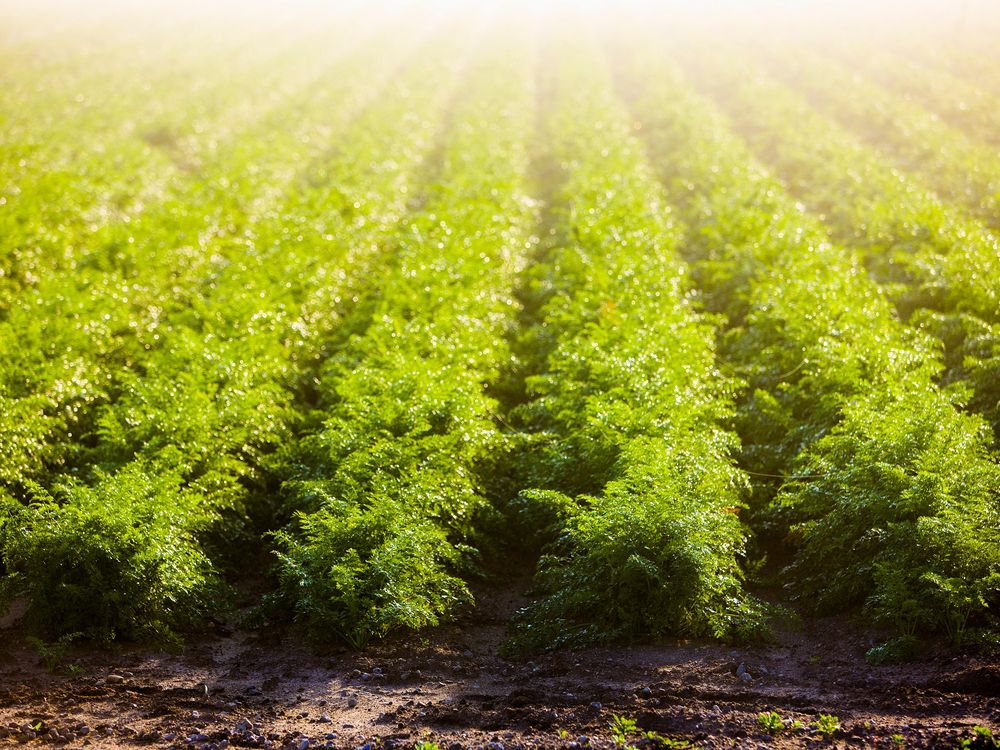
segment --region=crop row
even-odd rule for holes
[[[972,139],[905,97],[871,82],[833,60],[796,48],[773,54],[768,60],[768,72],[788,82],[805,94],[811,104],[825,116],[839,122],[853,133],[888,156],[901,171],[912,175],[941,198],[961,205],[982,222],[995,230],[1000,226],[1000,157],[994,148]],[[789,63],[790,56],[794,56],[795,66]]]
[[[297,126],[283,130],[280,111],[261,138],[241,142],[227,167],[245,175],[238,183],[209,182],[199,196],[133,228],[135,242],[116,245],[114,266],[93,269],[83,290],[67,289],[61,301],[83,308],[60,332],[67,352],[21,344],[42,375],[31,385],[48,389],[8,397],[5,419],[5,480],[22,502],[8,501],[9,522],[2,534],[7,593],[26,593],[32,619],[63,630],[132,636],[164,635],[192,621],[217,580],[215,561],[245,542],[253,493],[261,491],[263,454],[289,439],[297,412],[289,408],[311,363],[322,357],[322,347],[380,249],[382,239],[405,212],[408,182],[423,161],[454,77],[454,48],[438,39],[436,51],[380,92],[396,63],[392,56],[355,59],[294,109]],[[13,387],[27,364],[4,358]],[[196,246],[174,250],[180,242],[197,240]],[[14,329],[18,307],[4,325]],[[45,299],[48,288],[26,293]]]
[[[743,441],[742,462],[757,486],[751,522],[772,544],[771,549],[792,559],[786,571],[803,601],[814,611],[837,611],[863,604],[875,620],[897,625],[905,634],[919,628],[948,630],[958,639],[972,614],[977,625],[986,625],[988,609],[1000,603],[999,550],[995,542],[1000,526],[1000,469],[988,451],[988,434],[981,419],[960,412],[952,396],[934,383],[941,366],[932,341],[897,319],[892,305],[849,250],[830,242],[821,223],[802,210],[729,129],[719,111],[695,93],[658,53],[633,54],[634,66],[622,76],[673,203],[689,227],[684,247],[710,307],[725,314],[729,323],[720,356],[749,385],[734,420]]]
[[[734,383],[716,370],[713,320],[700,314],[691,299],[687,270],[676,254],[679,234],[621,103],[615,99],[609,73],[596,46],[566,39],[553,52],[554,71],[545,134],[559,173],[553,209],[558,246],[538,271],[547,291],[532,338],[544,346],[539,371],[528,378],[528,401],[518,409],[519,418],[534,436],[526,488],[516,502],[526,527],[545,545],[536,579],[537,599],[518,615],[513,647],[532,648],[573,645],[610,639],[672,634],[729,638],[746,637],[761,632],[763,607],[743,591],[740,564],[745,536],[737,515],[746,484],[744,475],[733,466],[734,437],[719,426],[731,414]]]
[[[887,52],[874,52],[870,50],[867,54],[851,54],[844,59],[855,67],[895,90],[903,92],[928,109],[975,138],[994,147],[1000,146],[1000,98],[975,84],[934,66],[921,65]]]
[[[277,42],[194,91],[166,71],[157,83],[164,102],[144,104],[128,91],[102,109],[68,108],[86,141],[49,113],[39,135],[15,114],[21,133],[0,146],[3,168],[30,156],[17,198],[0,207],[12,231],[0,259],[0,426],[0,604],[24,596],[29,625],[45,635],[170,639],[225,604],[227,575],[270,560],[275,588],[256,611],[256,618],[293,618],[315,635],[360,646],[397,628],[420,628],[457,615],[491,555],[541,550],[532,598],[513,622],[512,651],[667,635],[744,639],[764,634],[770,609],[747,591],[744,576],[773,554],[808,609],[830,612],[858,607],[904,634],[942,630],[961,643],[973,628],[996,628],[1000,591],[1000,471],[983,414],[1000,423],[996,240],[990,232],[733,56],[701,61],[696,81],[719,96],[737,128],[684,78],[656,45],[624,44],[607,57],[589,28],[570,26],[543,43],[531,35],[425,25],[374,27],[359,49],[322,49],[325,29]],[[888,93],[868,87],[888,114],[863,133],[939,192],[987,217],[992,209],[990,170],[961,169],[996,157]],[[26,100],[49,64],[38,60],[9,74]],[[100,78],[70,75],[61,86],[100,93]],[[819,101],[841,101],[842,94],[807,77]],[[843,117],[857,127],[867,110],[848,101]],[[96,133],[131,105],[133,120]],[[147,74],[126,71],[105,85],[124,85]],[[75,142],[94,152],[77,160]]]
[[[395,234],[388,270],[370,306],[362,306],[356,331],[323,363],[313,424],[285,457],[287,507],[297,511],[290,527],[279,535],[281,587],[275,600],[324,638],[333,633],[357,647],[397,627],[417,628],[454,615],[458,606],[471,598],[464,578],[474,561],[477,526],[489,512],[481,475],[507,443],[496,421],[497,401],[489,392],[509,358],[508,334],[519,312],[512,290],[534,239],[536,205],[527,197],[528,143],[534,122],[530,48],[482,52],[452,115],[451,131],[441,145],[441,170],[434,187],[427,190],[420,209]]]
[[[960,210],[942,202],[925,187],[896,170],[884,158],[835,123],[821,116],[799,97],[763,75],[743,59],[700,60],[706,67],[699,79],[715,96],[754,151],[788,183],[790,191],[821,215],[836,239],[861,251],[867,267],[886,288],[902,314],[915,325],[933,333],[945,344],[946,382],[965,382],[974,392],[970,406],[987,417],[1000,435],[1000,285],[1000,239]]]
[[[176,196],[130,222],[114,224],[87,239],[73,268],[46,276],[17,297],[0,327],[5,355],[0,376],[0,397],[6,407],[0,412],[0,432],[7,447],[0,461],[0,477],[9,482],[41,478],[47,466],[59,471],[69,449],[88,433],[94,405],[114,398],[113,373],[119,369],[140,368],[148,352],[162,344],[160,325],[171,315],[185,313],[211,285],[215,275],[253,248],[267,249],[273,242],[297,236],[293,210],[271,237],[261,237],[253,225],[265,217],[274,225],[278,222],[281,193],[300,194],[301,182],[307,184],[324,164],[336,123],[327,112],[334,103],[341,123],[368,103],[375,87],[392,73],[399,58],[383,55],[379,63],[372,60],[374,53],[348,62],[313,91],[269,113],[247,136],[230,144],[203,172],[197,188]],[[282,134],[283,123],[294,118],[298,125]],[[351,83],[365,77],[369,84]]]
[[[150,75],[154,98],[142,84],[142,71],[78,85],[55,82],[43,77],[46,95],[40,95],[27,79],[9,108],[20,115],[7,126],[0,153],[3,204],[0,223],[0,314],[19,290],[52,273],[72,272],[76,263],[87,256],[88,245],[107,233],[125,231],[144,214],[172,202],[187,200],[202,181],[214,177],[212,166],[239,138],[254,134],[253,123],[310,87],[331,66],[328,39],[317,33],[312,39],[290,39],[255,53],[234,54],[224,46],[176,68]],[[195,71],[218,68],[227,55],[226,75],[206,76]],[[305,65],[302,55],[314,53]],[[122,62],[119,70],[132,70]]]

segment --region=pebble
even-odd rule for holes
[[[332,723],[332,720],[329,715],[325,714],[324,714],[319,717],[318,722],[321,723]]]
[[[255,727],[251,720],[247,718],[242,718],[235,726],[236,732],[252,732],[255,728]]]
[[[353,708],[358,705],[357,704],[358,702],[356,698],[352,697],[348,699],[347,704],[348,708]]]
[[[590,745],[590,736],[582,735],[577,738],[577,742],[582,746]]]
[[[640,692],[640,694],[644,697],[651,697],[652,695],[652,690],[648,687],[644,687]]]
[[[753,678],[749,673],[745,672],[741,675],[740,674],[740,679],[744,682],[748,683],[752,682]]]
[[[297,750],[307,750],[310,746],[310,740],[307,738],[302,738],[296,746]]]
[[[384,676],[383,670],[381,668],[375,667],[372,672],[373,676],[377,677],[381,677]]]
[[[595,710],[599,710],[603,708],[602,703],[598,702],[599,701],[595,701],[590,704],[590,708],[594,709]]]
[[[505,750],[505,747],[503,743],[499,742],[491,741],[493,742],[489,742],[487,746],[488,750]]]
[[[125,679],[122,675],[114,674],[109,674],[105,680],[105,684],[110,685],[119,685],[124,683]]]

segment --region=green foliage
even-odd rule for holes
[[[446,45],[393,84],[394,94],[353,123],[350,118],[372,100],[393,67],[393,57],[371,49],[343,62],[344,75],[327,87],[284,100],[254,124],[254,137],[227,144],[204,166],[204,181],[166,197],[162,205],[96,236],[71,273],[56,274],[25,293],[0,326],[0,444],[0,478],[25,502],[36,484],[50,489],[71,482],[59,474],[71,471],[79,493],[102,493],[103,477],[153,476],[177,484],[177,492],[153,491],[162,506],[156,532],[185,539],[176,556],[195,555],[207,578],[224,562],[232,565],[255,549],[254,524],[268,525],[276,510],[271,453],[288,440],[301,415],[290,407],[310,362],[321,357],[326,338],[342,313],[341,299],[364,280],[367,262],[406,204],[405,181],[414,174],[432,139],[424,121],[433,121],[444,105],[452,48]],[[141,596],[134,607],[114,602],[106,629],[98,617],[88,635],[157,637],[192,620],[187,602],[150,606],[148,618],[163,618],[164,627],[146,622]],[[341,190],[369,190],[363,218],[344,220],[338,206],[347,197],[323,184],[306,189],[290,181],[299,161],[321,166]],[[60,552],[52,546],[33,549],[31,563],[10,581],[40,597],[59,572]],[[105,577],[107,599],[132,595],[130,574],[152,578],[124,551],[114,575]],[[355,148],[335,159],[325,149],[337,133],[353,141]],[[138,523],[153,510],[122,506],[121,515]],[[377,153],[392,151],[392,163],[377,162]],[[360,275],[345,279],[344,265],[352,265]],[[64,519],[70,511],[52,508],[49,514]],[[61,623],[59,619],[34,618],[35,624]],[[38,513],[20,520],[30,530]],[[53,572],[42,577],[46,554]]]
[[[996,738],[990,728],[982,725],[975,725],[972,729],[972,737],[965,737],[961,739],[956,747],[960,750],[993,750],[1000,747],[1000,739]]]
[[[755,151],[785,179],[794,194],[823,216],[834,238],[861,252],[864,263],[906,319],[916,314],[915,324],[931,316],[944,316],[952,321],[947,327],[932,326],[930,332],[945,334],[948,381],[963,381],[977,389],[970,404],[990,420],[1000,441],[1000,423],[997,418],[996,359],[998,336],[994,328],[1000,321],[1000,256],[995,233],[939,198],[938,193],[964,193],[977,172],[981,180],[970,190],[988,203],[979,213],[995,222],[996,174],[989,165],[997,162],[996,154],[943,127],[939,121],[909,104],[904,113],[883,110],[873,119],[887,118],[896,134],[893,143],[905,142],[902,164],[923,174],[925,185],[900,174],[881,154],[867,146],[739,56],[714,54],[711,60],[699,58],[699,80],[713,93]],[[827,65],[821,77],[811,76],[810,82],[823,80],[852,104],[837,108],[838,112],[863,107],[865,128],[873,128],[871,110],[879,108],[879,94],[864,95],[864,83],[855,81],[849,89],[838,87]],[[950,166],[949,172],[926,160],[944,159]],[[948,174],[960,184],[948,191]]]
[[[630,736],[638,732],[637,722],[633,719],[617,715],[613,715],[609,724],[612,734],[612,738],[615,744],[621,746],[626,744]]]
[[[356,648],[363,648],[372,637],[380,637],[394,629],[406,628],[414,630],[438,623],[442,616],[452,614],[459,604],[472,601],[465,583],[445,572],[458,566],[460,550],[448,542],[443,530],[428,521],[414,523],[412,515],[388,498],[380,498],[364,509],[346,502],[328,501],[319,511],[299,516],[299,528],[278,534],[281,584],[284,591],[297,593],[293,600],[296,616],[306,621],[312,635],[318,639],[339,638]]]
[[[841,731],[841,727],[838,716],[821,713],[813,723],[812,726],[819,735],[828,740],[833,738],[837,733]]]
[[[83,634],[78,632],[64,634],[53,642],[48,643],[39,638],[28,636],[28,642],[37,652],[47,670],[52,673],[58,672],[72,676],[82,672],[82,667],[76,664],[68,664],[65,660],[74,641],[78,640]]]
[[[745,537],[735,512],[742,503],[743,478],[731,464],[732,436],[717,426],[730,413],[732,384],[715,370],[711,322],[696,313],[685,296],[684,268],[671,251],[676,239],[652,176],[611,93],[605,70],[571,46],[558,72],[557,96],[548,130],[567,171],[560,194],[569,206],[558,229],[566,244],[552,257],[548,278],[552,289],[539,324],[553,337],[542,372],[527,379],[530,400],[517,414],[529,429],[546,437],[530,457],[531,475],[547,492],[522,493],[514,507],[522,512],[544,514],[547,534],[559,529],[539,563],[536,584],[537,599],[517,615],[509,651],[582,645],[607,640],[679,634],[726,638],[749,638],[762,633],[763,607],[743,591],[739,561]]]
[[[511,549],[541,553],[533,600],[517,617],[508,649],[540,649],[672,634],[733,640],[763,635],[766,607],[745,591],[744,577],[769,559],[790,558],[783,575],[809,612],[858,609],[899,636],[868,653],[872,663],[890,663],[915,652],[918,634],[939,633],[962,648],[998,649],[1000,592],[1000,391],[1000,312],[997,154],[911,103],[811,54],[802,66],[774,66],[865,139],[863,144],[735,53],[693,53],[696,82],[719,100],[730,119],[694,94],[657,51],[623,50],[619,82],[639,120],[616,98],[599,49],[574,29],[558,39],[539,92],[534,91],[536,40],[418,32],[387,23],[348,54],[325,33],[291,37],[276,29],[255,49],[233,39],[226,52],[171,35],[170,48],[108,49],[97,73],[82,46],[7,67],[0,98],[0,601],[25,596],[36,648],[49,667],[58,669],[73,638],[175,641],[225,603],[219,581],[271,542],[278,588],[268,605],[297,619],[317,638],[338,638],[358,648],[394,629],[419,629],[450,618],[466,603],[480,557]],[[989,101],[959,86],[965,114],[942,76],[900,65],[907,86],[977,138],[995,136]],[[226,76],[207,76],[191,96],[191,71],[217,69],[222,54]],[[619,745],[638,732],[616,716]],[[528,270],[536,246],[551,250]]]
[[[758,166],[709,103],[692,94],[680,78],[666,71],[633,95],[637,109],[647,116],[643,130],[656,154],[664,153],[664,180],[690,226],[688,249],[697,276],[740,279],[736,296],[723,307],[731,322],[722,353],[750,383],[750,396],[739,405],[735,424],[743,440],[743,463],[756,481],[752,523],[775,543],[790,546],[795,558],[788,570],[800,598],[814,611],[838,611],[863,605],[873,620],[896,625],[903,633],[938,629],[959,640],[970,622],[984,623],[996,600],[1000,475],[983,421],[958,409],[963,392],[937,384],[942,368],[935,345],[923,333],[900,322],[879,287],[847,251],[829,243],[823,228],[785,194],[781,185]],[[726,108],[739,112],[741,124],[759,110],[776,131],[786,96],[775,90],[780,107],[749,92],[774,90],[754,78],[744,86],[729,62],[715,60],[698,75],[710,79],[713,91],[734,92]],[[786,155],[819,160],[811,143]],[[780,121],[786,131],[798,116]]]
[[[70,481],[56,486],[54,497],[37,488],[34,501],[27,506],[7,500],[1,510],[7,518],[0,532],[0,552],[8,576],[0,582],[3,597],[26,596],[28,603],[27,620],[37,632],[53,638],[76,632],[103,641],[118,637],[164,641],[173,639],[177,630],[197,625],[218,600],[219,586],[209,563],[197,543],[196,534],[214,520],[190,493],[184,492],[178,477],[159,473],[156,468],[134,465],[115,474],[101,475],[93,487]]]
[[[869,392],[844,409],[844,421],[813,447],[803,465],[803,473],[821,475],[818,479],[790,484],[778,499],[815,518],[800,526],[802,544],[790,570],[815,608],[830,612],[863,602],[876,621],[894,625],[904,634],[919,630],[944,630],[958,644],[972,614],[984,614],[1000,593],[1000,551],[995,543],[1000,529],[1000,467],[989,459],[981,423],[958,415],[927,392],[914,389],[887,402]]]
[[[513,299],[514,280],[529,246],[535,207],[523,194],[528,169],[526,139],[532,115],[524,58],[496,54],[482,61],[471,96],[461,103],[442,154],[442,186],[429,190],[423,207],[398,236],[388,275],[363,327],[326,363],[319,386],[318,429],[303,436],[287,457],[285,490],[288,507],[299,511],[294,524],[278,536],[281,593],[313,633],[342,638],[357,648],[395,628],[421,628],[451,614],[471,597],[457,574],[470,567],[477,520],[490,509],[478,474],[507,443],[494,418],[498,404],[488,391],[509,356],[506,334],[518,309]]]
[[[884,643],[869,649],[864,656],[870,664],[877,666],[904,663],[912,661],[919,655],[921,645],[919,640],[912,635],[902,635],[891,639]]]
[[[772,735],[780,734],[787,728],[785,722],[777,712],[772,711],[760,713],[757,717],[757,724],[760,729],[765,732]]]

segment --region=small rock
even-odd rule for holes
[[[590,744],[590,740],[589,736],[582,735],[577,738],[578,744],[582,746],[586,746]]]
[[[105,684],[110,685],[120,685],[124,683],[125,679],[122,675],[114,674],[109,674],[105,680]]]
[[[602,703],[598,702],[599,701],[595,701],[590,704],[590,708],[595,710],[599,710],[603,708]]]
[[[78,735],[85,736],[91,732],[91,728],[86,724],[83,724],[77,728],[76,732]]]
[[[652,695],[652,690],[648,687],[644,687],[640,692],[641,696],[644,697],[651,697]]]
[[[320,723],[332,723],[332,719],[326,714],[322,714],[317,721]]]
[[[470,650],[465,650],[461,655],[465,658],[470,659],[474,657],[474,653]]]
[[[162,737],[165,742],[171,742],[176,739],[176,732],[169,732]]]
[[[742,677],[747,671],[745,663],[740,663],[736,671],[736,675]]]
[[[762,664],[759,668],[759,672],[764,675],[768,675],[769,673],[768,669],[764,666]]]
[[[740,677],[740,678],[743,682],[748,683],[752,682],[753,678],[748,672],[744,672]]]
[[[356,707],[358,702],[356,698],[354,697],[350,697],[347,702],[347,704],[348,708],[352,708]]]
[[[243,718],[235,724],[235,731],[240,733],[249,732],[254,732],[255,726],[251,720],[247,718]]]
[[[384,676],[383,670],[381,668],[377,667],[375,669],[374,667],[372,674],[377,677],[381,677]]]
[[[296,750],[308,750],[310,746],[310,740],[307,738],[303,738],[296,744]]]
[[[490,741],[487,746],[488,750],[505,750],[505,747],[503,743],[494,741]]]

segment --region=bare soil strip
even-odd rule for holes
[[[611,719],[616,715],[637,720],[639,728],[700,747],[954,747],[978,725],[1000,729],[1000,663],[930,648],[916,664],[874,667],[864,661],[864,650],[879,642],[879,636],[842,619],[813,620],[779,633],[775,644],[746,648],[688,641],[598,648],[507,661],[497,656],[511,615],[524,601],[518,594],[528,583],[525,578],[510,587],[479,591],[479,606],[459,622],[426,633],[390,639],[363,653],[344,651],[318,653],[289,631],[237,631],[194,640],[179,654],[124,647],[113,651],[74,648],[61,657],[61,670],[77,674],[49,673],[37,650],[26,643],[14,623],[0,629],[0,746],[22,743],[98,748],[149,746],[219,750],[228,747],[406,749],[421,741],[436,742],[442,750],[514,750],[527,747],[612,748]],[[806,728],[767,735],[758,727],[758,714],[774,710],[785,720],[800,720]],[[838,715],[843,729],[828,741],[809,728],[820,713]],[[632,745],[653,748],[653,743],[634,736]]]

